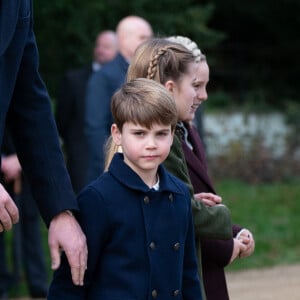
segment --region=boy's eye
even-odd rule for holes
[[[165,136],[169,133],[167,132],[159,132],[158,135],[161,136]]]
[[[161,131],[157,133],[157,136],[165,137],[166,136],[169,134],[169,131]]]
[[[146,133],[143,131],[137,131],[133,133],[135,134],[134,135],[138,136],[142,136]]]

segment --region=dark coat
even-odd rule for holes
[[[163,300],[174,299],[202,300],[200,285],[197,273],[197,263],[195,251],[194,236],[190,198],[188,190],[182,182],[167,172],[163,166],[159,166],[159,192],[149,188],[131,168],[124,163],[123,154],[117,153],[112,160],[109,171],[105,173],[81,192],[78,199],[80,208],[79,222],[86,234],[89,252],[85,283],[83,287],[73,286],[68,265],[65,260],[62,267],[55,273],[49,292],[48,300],[55,299],[99,299],[103,300],[120,299],[125,300],[158,298]]]
[[[88,146],[88,164],[87,179],[89,182],[95,179],[103,172],[104,166],[104,147],[107,139],[110,134],[111,126],[113,122],[110,106],[111,102],[111,98],[115,91],[120,88],[125,81],[125,78],[128,67],[128,63],[122,55],[118,54],[114,59],[106,64],[98,71],[92,74],[88,83],[86,99],[86,118],[85,130]]]
[[[229,299],[226,282],[224,267],[228,264],[232,254],[233,248],[233,239],[225,240],[221,240],[201,238],[202,271],[203,275],[204,284],[207,300],[225,300]],[[206,192],[217,194],[215,190],[208,174],[207,166],[204,148],[201,140],[196,128],[187,125],[185,126],[188,130],[189,141],[193,147],[192,151],[183,140],[182,142],[182,146],[186,159],[190,177],[195,193]],[[232,228],[234,237],[242,228],[235,224]]]
[[[56,121],[59,133],[62,139],[66,156],[67,166],[71,179],[74,190],[77,194],[87,183],[87,144],[84,131],[85,117],[85,100],[87,83],[89,78],[92,73],[92,64],[89,65],[77,70],[73,70],[66,73],[60,86],[57,98],[56,111]]]
[[[18,156],[24,171],[28,176],[34,195],[47,226],[51,219],[60,212],[67,209],[78,209],[71,186],[70,179],[67,173],[59,143],[58,135],[52,112],[48,93],[38,71],[38,52],[33,29],[32,0],[1,0],[0,5],[0,141],[2,141],[6,120],[11,131]]]

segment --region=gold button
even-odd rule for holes
[[[180,246],[180,243],[175,243],[173,247],[173,248],[175,251],[179,250]]]
[[[153,299],[157,298],[158,295],[157,290],[153,289],[155,290],[152,290],[152,294],[151,292],[152,296],[152,298],[155,298]]]
[[[145,196],[144,199],[144,203],[147,204],[150,202],[150,198],[147,196]]]
[[[173,296],[176,297],[179,295],[180,291],[179,290],[175,290],[173,293]]]
[[[157,245],[153,242],[151,242],[149,246],[151,250],[155,250],[156,246]]]
[[[170,194],[169,197],[169,201],[172,202],[173,202],[173,194]]]

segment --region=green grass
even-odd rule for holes
[[[300,263],[299,252],[300,254],[300,236],[299,232],[300,224],[300,184],[296,182],[267,184],[254,185],[232,180],[223,181],[216,182],[218,194],[222,196],[223,202],[230,208],[233,222],[241,225],[251,230],[254,235],[256,243],[255,251],[253,255],[245,259],[237,260],[225,270],[235,270],[266,267],[281,264],[285,264]],[[19,287],[13,290],[10,296],[24,296],[28,295],[25,278],[24,278]],[[49,269],[49,281],[51,276],[49,252],[47,244],[47,231],[43,225],[43,232],[45,252]]]
[[[299,182],[264,184],[256,185],[233,181],[223,181],[217,183],[218,194],[223,197],[223,202],[231,209],[233,223],[236,223],[251,230],[255,237],[256,245],[254,254],[248,258],[236,261],[227,269],[232,270],[236,270],[250,268],[257,268],[282,264],[291,264],[296,262],[300,263],[299,252],[300,254],[300,236],[299,232],[300,224],[300,186]]]

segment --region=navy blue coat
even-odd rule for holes
[[[87,182],[89,182],[95,179],[103,172],[104,166],[104,147],[106,140],[110,134],[110,130],[113,122],[110,106],[111,104],[111,98],[115,91],[120,88],[125,81],[126,74],[128,67],[128,63],[122,55],[118,54],[114,59],[106,64],[98,71],[93,73],[90,78],[87,86],[86,99],[85,131],[87,140],[88,150]]]
[[[37,202],[43,217],[47,225],[55,215],[66,209],[78,209],[71,186],[70,180],[66,170],[63,157],[59,143],[58,135],[51,109],[48,93],[38,71],[38,52],[33,29],[32,0],[1,0],[0,5],[0,143],[2,139],[6,121],[12,133],[17,153],[23,168],[31,184],[34,197]]]
[[[80,215],[79,221],[86,235],[89,250],[88,261],[84,287],[73,286],[68,265],[65,259],[61,268],[54,274],[54,278],[50,288],[48,299],[102,299],[143,300],[156,298],[164,300],[173,299],[202,299],[200,285],[198,276],[190,198],[188,190],[184,183],[166,171],[163,165],[159,167],[160,188],[158,192],[145,185],[138,175],[123,162],[123,154],[117,152],[112,161],[109,170],[83,190],[79,196]]]

